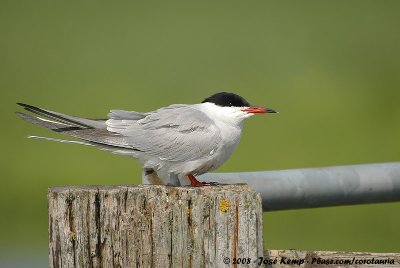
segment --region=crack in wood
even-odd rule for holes
[[[73,262],[76,267],[76,235],[74,225],[73,203],[73,202],[75,199],[75,195],[74,197],[73,193],[69,192],[66,199],[67,207],[67,213],[69,229],[69,236],[71,240],[72,246]]]
[[[101,215],[100,198],[100,191],[98,190],[95,194],[95,202],[94,200],[95,208],[95,220],[97,236],[97,240],[95,253],[95,257],[100,259],[98,261],[98,262],[100,265],[101,268],[102,264],[101,266],[102,260],[102,253],[101,230],[101,224],[100,219]]]

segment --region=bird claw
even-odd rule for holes
[[[205,186],[209,186],[213,184],[211,184],[206,182],[202,182],[198,181],[197,182],[193,182],[192,181],[191,186],[198,187]]]
[[[197,187],[204,186],[211,186],[218,185],[218,183],[216,182],[201,182],[196,179],[193,175],[188,175],[189,181],[190,179],[191,186]]]
[[[216,182],[199,182],[203,185],[201,186],[215,186],[219,184]]]

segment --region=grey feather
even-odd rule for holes
[[[115,110],[111,110],[108,116],[110,119],[121,120],[138,120],[143,118],[146,117],[146,113],[142,113],[134,111]]]
[[[100,128],[95,128],[94,120],[80,118],[61,114],[32,106],[24,105],[27,110],[47,117],[57,121],[49,120],[17,112],[20,117],[26,121],[52,130],[70,136],[84,140],[84,145],[91,145],[99,147],[106,146],[103,149],[114,151],[119,150],[125,154],[139,151],[162,160],[175,161],[190,161],[209,157],[218,147],[221,137],[219,129],[209,117],[204,113],[188,105],[176,104],[147,113],[141,113],[132,111],[112,110],[109,115],[110,119],[102,123],[98,121]],[[186,116],[190,113],[190,117]]]
[[[56,122],[38,117],[33,116],[18,112],[16,114],[26,121],[36,125],[44,127],[63,134],[81,139],[92,142],[106,145],[120,147],[125,148],[134,149],[125,139],[122,135],[108,131],[109,130],[103,129],[85,128],[73,126],[67,124]]]
[[[64,143],[78,144],[79,145],[91,146],[107,151],[111,151],[112,153],[126,155],[135,155],[136,151],[128,149],[124,149],[112,146],[85,141],[81,141],[67,140],[54,138],[38,136],[28,136],[28,138],[35,139],[39,139],[53,141]]]
[[[147,114],[147,116],[139,120],[119,120],[111,119],[106,122],[109,131],[116,132],[124,136],[126,141],[133,147],[149,155],[156,156],[162,160],[177,161],[190,161],[210,156],[217,147],[221,139],[219,130],[208,116],[202,112],[186,105],[172,105]],[[186,116],[190,113],[190,117]]]
[[[106,127],[105,123],[106,119],[90,119],[67,115],[60,113],[44,109],[30,105],[22,103],[16,103],[21,106],[26,110],[39,115],[42,116],[73,126],[79,126],[89,128],[89,127],[94,128],[106,128]]]
[[[79,141],[67,140],[54,138],[38,136],[28,136],[29,139],[39,139],[53,141],[64,143],[68,143],[81,145],[90,146],[95,146],[94,143],[87,142],[83,141]]]

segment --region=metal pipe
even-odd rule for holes
[[[247,183],[262,195],[263,211],[269,211],[308,208],[375,203],[400,201],[400,162],[392,162],[390,163],[382,163],[328,167],[316,168],[294,169],[274,171],[245,172],[233,173],[208,173],[198,177],[200,181],[211,182],[215,182],[228,184],[235,183]],[[148,184],[147,178],[142,174],[142,183]]]
[[[264,211],[268,211],[335,206],[387,202],[400,201],[400,162],[394,162],[390,163],[384,163],[342,166],[271,171],[231,173],[210,173],[199,176],[200,180],[208,182],[231,183],[246,183],[250,185],[257,191],[261,193]]]

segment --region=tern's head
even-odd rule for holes
[[[270,108],[266,108],[258,106],[253,106],[247,101],[242,97],[238,95],[233,93],[221,92],[222,93],[217,93],[205,99],[202,103],[209,103],[212,105],[211,109],[214,110],[218,117],[223,116],[230,117],[234,117],[240,119],[244,119],[256,114],[273,113],[277,113],[276,111]]]

